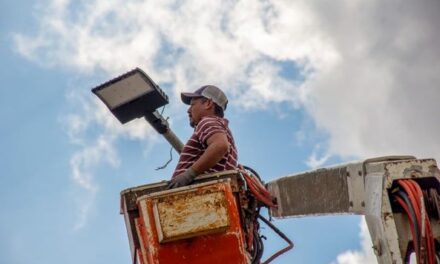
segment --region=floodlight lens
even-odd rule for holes
[[[140,73],[136,73],[126,78],[121,80],[108,86],[104,89],[97,91],[98,95],[110,109],[113,109],[128,102],[129,102],[146,94],[154,91],[154,88],[149,85],[149,83],[145,82]]]
[[[92,92],[98,96],[121,123],[125,123],[136,118],[142,117],[149,113],[151,113],[168,103],[168,97],[152,79],[144,72],[141,69],[137,68],[111,80],[92,89]]]

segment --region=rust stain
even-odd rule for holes
[[[150,197],[139,201],[140,216],[144,224],[144,229],[137,233],[145,243],[141,252],[146,258],[148,263],[175,264],[201,264],[205,263],[216,264],[232,263],[241,264],[249,264],[249,258],[246,253],[244,237],[237,205],[230,185],[225,183],[217,183],[198,189],[194,189],[189,192],[168,194],[164,196],[154,198]],[[196,227],[197,235],[190,238],[185,238],[164,243],[159,243],[159,231],[157,227],[158,223],[163,224],[165,219],[161,219],[165,213],[169,218],[170,230],[181,231],[186,227]],[[219,230],[219,226],[226,225],[221,232],[206,234],[199,232],[202,226],[207,230]],[[212,218],[200,216],[200,210],[211,210]],[[190,212],[188,218],[183,217]],[[169,207],[176,207],[172,211]],[[175,223],[170,219],[178,220]],[[197,203],[197,200],[205,201]],[[156,210],[156,218],[154,215]]]
[[[229,225],[229,216],[227,208],[227,202],[223,191],[206,189],[202,191],[198,190],[194,192],[170,196],[161,198],[156,204],[157,208],[157,217],[160,225],[158,226],[159,232],[162,232],[163,240],[168,241],[178,239],[182,237],[190,237],[204,234],[224,231]]]

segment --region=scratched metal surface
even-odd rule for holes
[[[349,192],[347,182],[347,172],[346,167],[336,167],[338,168],[321,169],[309,172],[283,177],[276,180],[272,181],[267,184],[269,192],[277,199],[278,207],[271,209],[271,215],[277,218],[309,216],[313,215],[340,214],[347,213],[350,207]]]
[[[172,264],[176,263],[183,264],[222,264],[226,263],[249,264],[249,258],[245,248],[245,242],[237,204],[232,188],[230,180],[220,180],[213,183],[203,183],[177,189],[169,190],[143,196],[138,199],[139,213],[139,219],[136,232],[141,244],[140,248],[142,257],[137,264]],[[165,233],[175,235],[172,240],[160,242],[160,231],[157,224],[166,226]],[[207,209],[210,213],[205,214],[200,212]]]
[[[203,192],[194,192],[181,195],[173,195],[161,198],[156,201],[154,208],[154,213],[157,220],[156,225],[159,235],[159,241],[164,242],[184,238],[194,237],[203,234],[207,234],[224,231],[229,225],[229,217],[226,198],[224,192],[212,190],[208,188],[203,190]]]

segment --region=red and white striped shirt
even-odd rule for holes
[[[217,133],[225,133],[227,137],[230,146],[229,150],[221,160],[214,166],[208,170],[201,173],[210,173],[227,170],[236,169],[237,167],[237,152],[233,137],[228,125],[228,120],[226,119],[215,116],[210,116],[202,118],[195,128],[194,132],[191,137],[185,145],[180,155],[180,158],[172,177],[174,177],[182,173],[196,161],[198,160],[208,147],[207,140],[213,135]]]

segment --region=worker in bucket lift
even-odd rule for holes
[[[191,93],[181,93],[181,98],[184,103],[189,105],[188,111],[190,125],[195,129],[191,137],[185,145],[180,155],[180,158],[170,181],[169,188],[174,188],[189,185],[197,175],[202,174],[234,169],[237,168],[237,152],[233,137],[228,125],[228,120],[224,118],[224,112],[226,109],[228,101],[224,92],[217,87],[212,85],[206,85]]]

